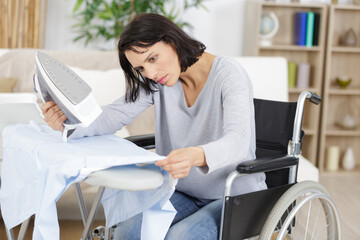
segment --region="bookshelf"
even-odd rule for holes
[[[338,126],[336,123],[342,108],[349,107],[356,108],[360,111],[360,70],[359,66],[360,60],[360,6],[349,5],[332,5],[329,9],[329,22],[326,52],[325,73],[324,82],[323,97],[325,100],[322,107],[322,111],[319,158],[319,168],[322,172],[332,174],[360,174],[360,114],[355,111],[353,113],[359,123],[355,129],[348,129]],[[336,173],[327,171],[326,164],[328,147],[334,145],[340,147],[340,154],[339,169]],[[354,170],[346,171],[341,168],[341,162],[345,152],[348,147],[352,147],[356,162],[356,166]],[[339,46],[339,37],[350,28],[353,28],[357,37],[357,45],[349,47]],[[347,88],[342,89],[336,84],[335,79],[341,75],[345,75],[351,77],[352,81]]]
[[[289,101],[296,101],[300,93],[305,90],[310,91],[321,96],[322,92],[323,71],[325,52],[326,29],[328,6],[321,4],[282,3],[253,1],[247,1],[246,20],[246,28],[245,26],[246,37],[244,43],[244,54],[248,56],[280,56],[284,57],[289,61],[299,63],[306,62],[310,64],[310,78],[309,87],[304,89],[293,88],[289,88]],[[318,45],[310,47],[298,46],[294,44],[294,12],[310,12],[320,13],[319,40]],[[302,154],[315,165],[317,164],[317,157],[320,117],[321,110],[319,106],[306,102],[304,111],[303,128],[305,132],[304,143],[302,150]],[[260,38],[261,14],[274,12],[279,20],[279,29],[276,35],[272,39],[272,46],[260,46]]]

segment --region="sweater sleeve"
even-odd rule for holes
[[[102,135],[107,134],[112,134],[119,130],[126,125],[131,123],[134,119],[149,107],[153,104],[153,94],[146,94],[144,90],[140,90],[139,98],[134,102],[125,102],[125,96],[121,97],[111,104],[107,105],[101,107],[103,111],[97,119],[89,126],[85,128],[81,127],[77,127],[74,132],[70,136],[70,138],[78,138],[86,136]]]
[[[207,164],[207,167],[197,168],[201,173],[206,174],[210,173],[220,168],[231,165],[235,165],[241,162],[255,157],[255,125],[253,99],[252,88],[251,83],[246,73],[242,73],[230,76],[224,82],[221,89],[223,113],[223,136],[217,140],[203,145],[202,146],[204,150]]]

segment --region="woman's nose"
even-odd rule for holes
[[[152,68],[148,68],[146,69],[145,70],[145,76],[150,79],[154,80],[156,77],[157,73],[156,69]]]

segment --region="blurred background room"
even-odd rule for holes
[[[315,178],[326,187],[337,206],[340,214],[343,239],[348,240],[360,239],[360,55],[360,0],[279,0],[267,1],[245,0],[164,0],[160,1],[130,0],[0,0],[0,93],[30,92],[32,88],[31,72],[34,66],[32,61],[36,50],[40,49],[52,54],[85,74],[95,76],[101,72],[120,68],[116,53],[117,42],[121,31],[129,20],[138,12],[154,12],[163,14],[172,19],[188,33],[205,44],[208,52],[216,55],[237,57],[252,56],[284,57],[287,61],[289,100],[296,101],[299,94],[304,90],[314,92],[322,97],[322,103],[316,107],[309,104],[305,106],[303,126],[305,135],[302,154],[316,170]],[[82,224],[79,211],[66,210],[59,214],[61,239],[80,239]],[[0,219],[0,239],[6,239],[4,224]],[[99,216],[94,225],[104,225],[103,216]],[[59,205],[65,208],[69,203],[65,200],[59,199]],[[31,230],[28,230],[25,239],[31,239]],[[267,91],[276,91],[276,85]],[[136,133],[136,130],[130,128],[129,133]],[[67,195],[76,194],[70,190]]]

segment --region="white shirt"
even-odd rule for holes
[[[10,125],[3,130],[3,160],[1,176],[0,202],[3,219],[8,228],[12,228],[36,213],[33,239],[40,240],[59,239],[59,228],[57,219],[56,202],[64,191],[73,183],[83,180],[86,176],[80,173],[87,169],[102,169],[118,165],[152,162],[164,158],[154,153],[145,150],[128,141],[112,135],[108,135],[78,139],[73,139],[66,143],[62,141],[61,134],[52,130],[46,125],[37,125],[34,121],[29,124]],[[107,227],[129,218],[152,207],[159,202],[166,207],[165,212],[169,213],[168,200],[174,190],[170,183],[169,174],[163,170],[164,178],[164,184],[156,190],[133,192],[114,190],[105,190],[102,200],[106,218]],[[165,227],[164,236],[175,214],[170,205],[170,217],[167,218],[168,224],[162,222],[160,227]]]

